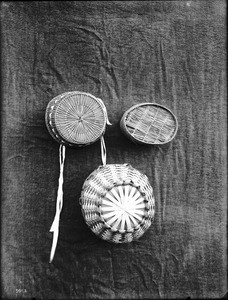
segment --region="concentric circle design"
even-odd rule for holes
[[[103,239],[116,243],[123,243],[130,242],[137,239],[142,236],[149,227],[154,216],[154,210],[155,202],[153,194],[153,190],[146,175],[141,173],[128,164],[110,164],[105,166],[101,166],[89,175],[83,185],[80,201],[83,215],[87,224],[94,233]]]
[[[107,115],[105,107],[102,101],[88,93],[78,92],[67,92],[56,97],[51,101],[49,103],[46,110],[46,124],[49,131],[53,138],[59,142],[67,144],[71,146],[81,146],[93,143],[98,140],[105,131],[107,119]]]

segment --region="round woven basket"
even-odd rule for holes
[[[154,215],[155,200],[153,194],[153,190],[146,175],[141,173],[128,164],[109,164],[100,167],[94,171],[88,176],[83,185],[80,200],[81,207],[84,218],[88,226],[96,235],[105,240],[115,243],[128,243],[141,237],[150,226]]]
[[[151,145],[152,144],[164,144],[169,142],[175,137],[178,127],[178,123],[176,118],[174,114],[167,108],[161,105],[154,103],[141,103],[133,106],[128,110],[124,113],[121,119],[120,124],[121,129],[126,136],[133,141],[138,143]]]
[[[98,140],[105,132],[107,120],[107,114],[106,109],[101,99],[95,97],[88,93],[74,91],[64,93],[52,99],[48,104],[46,109],[45,118],[47,128],[52,137],[58,142],[70,146],[84,146],[92,143]]]

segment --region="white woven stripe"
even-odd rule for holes
[[[101,237],[105,240],[111,240],[113,233],[111,231],[107,230],[106,229],[103,233],[102,231]]]

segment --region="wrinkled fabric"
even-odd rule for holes
[[[1,2],[2,116],[2,227],[2,298],[71,299],[116,299],[215,298],[224,296],[227,288],[226,226],[227,222],[226,183],[227,125],[226,78],[226,1],[202,1],[39,1]],[[44,118],[46,106],[51,99],[61,93],[73,90],[87,92],[103,100],[112,126],[108,126],[104,137],[107,150],[107,163],[129,163],[135,168],[147,175],[153,188],[156,202],[156,211],[153,223],[147,232],[137,241],[127,244],[111,244],[100,239],[92,233],[85,223],[80,208],[79,199],[82,185],[87,176],[102,163],[99,142],[83,148],[67,148],[64,170],[63,201],[60,223],[58,244],[53,262],[48,264],[53,234],[49,232],[54,216],[59,173],[58,152],[59,146],[48,133]],[[178,119],[179,127],[176,137],[168,144],[161,146],[136,145],[122,134],[119,125],[122,114],[133,105],[145,102],[155,102],[171,109]]]

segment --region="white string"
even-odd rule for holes
[[[106,148],[103,135],[102,136],[100,140],[101,142],[101,155],[102,163],[105,167],[106,163]]]
[[[101,155],[102,163],[105,167],[106,163],[106,156],[107,156],[105,143],[103,135],[102,135],[100,140],[101,142]],[[112,125],[109,120],[108,117],[107,110],[105,106],[104,107],[105,112],[106,116],[106,120],[107,118],[106,123],[108,125]]]
[[[105,108],[107,120],[106,123],[108,125],[112,125],[109,120],[108,117],[106,108]]]
[[[100,98],[97,98],[98,101],[100,101],[100,103],[102,106],[104,110],[106,117],[107,121],[106,122],[107,125],[112,125],[109,120],[108,117],[107,111],[106,107],[103,102]]]
[[[60,143],[59,152],[59,156],[60,170],[59,181],[57,197],[56,204],[56,212],[54,220],[50,229],[50,232],[53,232],[53,239],[51,251],[50,256],[50,260],[49,262],[51,263],[54,257],[55,251],[56,249],[59,232],[59,226],[60,214],[62,209],[63,203],[63,175],[65,156],[65,146],[61,144]]]

